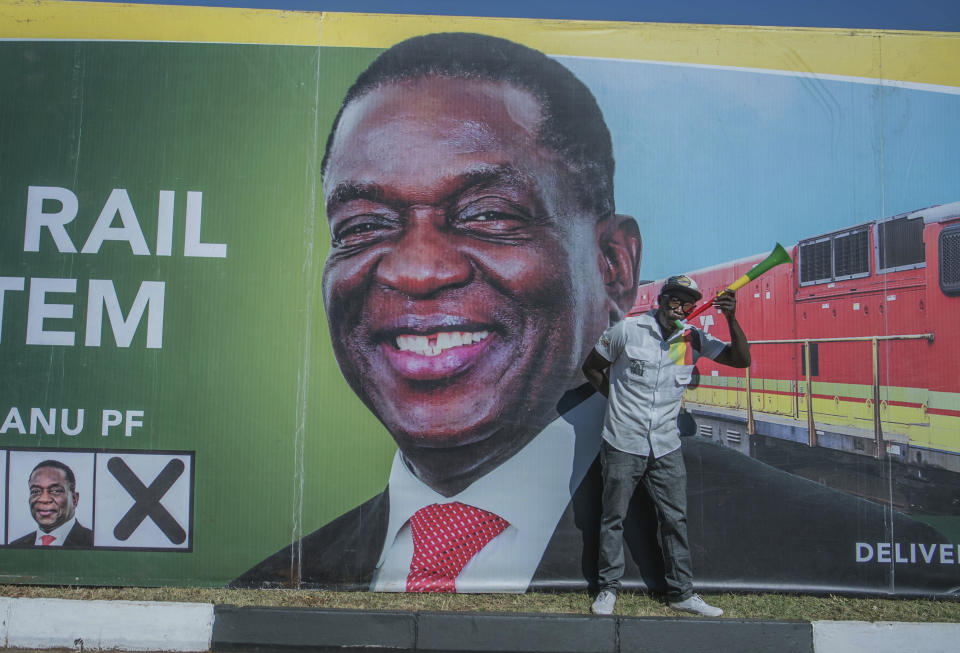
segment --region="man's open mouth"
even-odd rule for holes
[[[450,349],[480,342],[486,339],[491,334],[486,329],[477,331],[443,331],[427,335],[405,334],[396,336],[394,344],[399,351],[411,352],[417,354],[430,357],[437,356]]]

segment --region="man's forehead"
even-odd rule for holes
[[[324,199],[329,210],[344,198],[359,194],[368,199],[379,193],[385,197],[421,201],[452,196],[451,190],[468,185],[464,180],[496,170],[501,181],[508,181],[535,194],[562,192],[570,168],[555,149],[540,142],[538,131],[542,112],[539,102],[531,93],[509,83],[448,78],[429,78],[388,83],[351,102],[344,112],[333,143],[323,181]]]
[[[539,102],[528,92],[509,83],[439,77],[430,77],[384,84],[352,101],[342,113],[332,144],[326,177],[352,175],[353,167],[373,164],[384,169],[394,166],[402,171],[412,157],[429,148],[432,156],[468,156],[507,149],[515,156],[535,146],[542,114]]]
[[[429,76],[383,83],[353,100],[344,110],[337,132],[349,131],[352,121],[389,116],[404,116],[423,119],[476,120],[481,118],[495,122],[508,121],[531,133],[536,133],[543,117],[542,104],[531,92],[510,82],[481,79],[469,79],[445,76]]]
[[[455,196],[466,189],[479,189],[496,187],[502,190],[508,188],[518,189],[532,186],[535,182],[527,172],[520,170],[509,164],[491,164],[481,163],[467,166],[451,171],[449,175],[433,178],[432,196],[417,197],[415,193],[411,195],[408,190],[392,186],[374,174],[361,175],[357,178],[340,181],[334,186],[329,186],[326,191],[328,209],[355,200],[366,200],[383,204],[403,203],[404,200],[417,199],[427,202],[433,199]]]
[[[49,466],[44,466],[36,469],[31,473],[29,480],[31,484],[41,477],[45,477],[48,479],[51,477],[55,477],[55,482],[65,483],[68,475],[60,468]]]

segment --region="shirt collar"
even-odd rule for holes
[[[652,309],[647,312],[636,316],[635,319],[638,327],[647,329],[655,337],[662,340],[662,335],[656,317],[657,309]]]
[[[76,515],[69,520],[48,533],[38,528],[36,532],[36,544],[41,544],[41,537],[44,535],[51,535],[55,537],[54,543],[62,545],[76,522]]]
[[[419,509],[435,503],[459,502],[494,513],[522,532],[531,531],[552,533],[560,517],[599,451],[600,433],[597,426],[602,423],[606,401],[598,394],[594,394],[552,422],[519,452],[456,495],[445,497],[419,480],[409,469],[398,451],[394,458],[388,486],[390,514],[381,563],[400,530]]]
[[[675,330],[668,339],[664,339],[662,333],[659,323],[657,320],[656,315],[658,309],[654,308],[636,317],[639,326],[648,329],[652,336],[661,341],[669,342],[674,340],[683,335],[684,331],[679,329]]]

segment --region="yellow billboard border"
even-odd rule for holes
[[[169,5],[146,5],[98,2],[60,2],[53,0],[0,0],[0,39],[43,40],[84,40],[270,44],[318,46],[322,13],[213,7]]]
[[[555,55],[652,61],[889,80],[914,84],[960,87],[960,33],[904,31],[586,21],[293,11],[169,5],[149,5],[41,0],[0,0],[0,40],[97,40],[224,43],[373,48],[385,48],[407,37],[438,31],[472,31],[504,37]]]

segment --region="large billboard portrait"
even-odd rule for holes
[[[654,309],[667,276],[692,276],[709,301],[782,243],[775,266],[737,290],[737,317],[752,345],[750,367],[733,370],[703,358],[675,390],[684,406],[676,426],[687,475],[687,521],[695,582],[702,589],[946,595],[960,588],[960,439],[955,316],[960,308],[960,80],[954,67],[960,39],[953,34],[358,15],[148,6],[3,2],[4,25],[0,43],[0,397],[5,505],[3,575],[9,582],[216,585],[396,591],[516,592],[596,587],[602,480],[599,458],[606,400],[587,384],[581,367],[609,326]],[[642,489],[634,497],[624,523],[625,588],[666,591],[656,505]],[[700,332],[729,343],[726,321],[712,308],[690,321]],[[57,546],[55,538],[82,524],[83,545]]]

